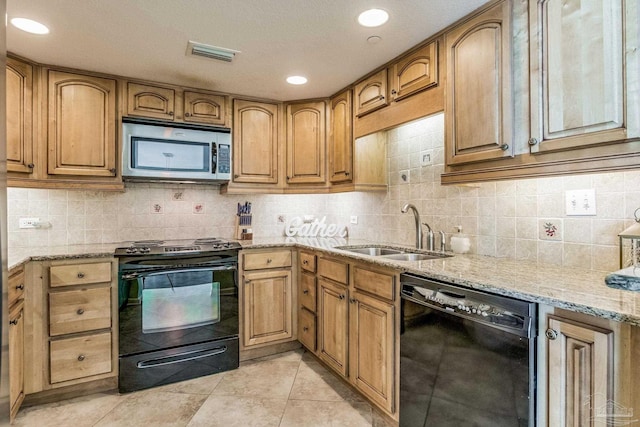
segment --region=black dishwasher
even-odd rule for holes
[[[535,366],[536,304],[465,288],[404,273],[401,277],[402,287],[402,319],[400,345],[400,427],[435,427],[460,426],[491,427],[531,427],[535,425]]]

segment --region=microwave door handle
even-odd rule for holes
[[[211,173],[216,175],[217,171],[217,145],[216,143],[212,143],[211,150]]]

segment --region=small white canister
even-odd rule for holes
[[[462,226],[456,226],[455,228],[457,232],[451,236],[450,241],[450,247],[453,252],[461,254],[469,252],[471,247],[471,243],[469,237],[462,233]]]

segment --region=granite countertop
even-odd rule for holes
[[[289,246],[311,249],[332,255],[338,255],[365,262],[464,286],[571,310],[640,326],[640,293],[606,287],[604,279],[608,272],[575,269],[543,265],[531,262],[472,255],[457,255],[446,258],[422,261],[398,261],[358,254],[335,248],[337,246],[376,245],[370,241],[334,238],[304,238],[275,237],[271,238],[255,238],[251,241],[240,241],[243,248],[263,248]],[[127,243],[74,245],[37,249],[9,249],[9,270],[13,269],[30,260],[39,261],[62,259],[105,257],[113,256],[114,249]],[[409,248],[401,245],[384,245],[401,248]]]

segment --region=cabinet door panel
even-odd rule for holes
[[[392,72],[391,81],[391,92],[394,100],[398,101],[406,97],[433,86],[437,85],[437,42],[434,41],[395,63],[391,68]]]
[[[24,392],[24,322],[25,324],[23,304],[21,303],[12,309],[9,318],[10,321],[8,334],[9,338],[8,346],[9,350],[9,381],[10,419],[14,419],[25,397]]]
[[[139,116],[173,121],[175,116],[175,90],[167,88],[158,87],[132,83],[128,83],[127,92],[127,113],[131,116]]]
[[[514,149],[512,140],[511,63],[510,26],[510,8],[508,2],[503,2],[446,34],[445,41],[448,57],[448,79],[446,111],[446,153],[448,165],[459,164],[496,159],[513,156]]]
[[[311,103],[287,105],[287,153],[288,165],[287,184],[308,183],[324,183],[326,166],[325,159],[325,102],[315,102]]]
[[[550,426],[575,425],[593,425],[594,420],[601,421],[603,425],[610,425],[610,414],[603,418],[600,412],[612,402],[613,370],[613,335],[612,331],[559,318],[549,317],[548,328],[556,333],[556,338],[547,340],[548,352],[548,414]]]
[[[394,355],[394,308],[391,304],[382,302],[355,291],[350,308],[350,375],[357,388],[388,411],[393,413]]]
[[[319,290],[318,305],[318,319],[319,323],[318,342],[319,357],[340,374],[346,377],[348,373],[347,365],[348,361],[348,292],[347,288],[319,278],[318,282]]]
[[[383,69],[356,85],[354,90],[355,96],[355,113],[356,117],[359,117],[388,105],[387,92],[387,70]]]
[[[116,145],[115,130],[115,106],[116,84],[114,80],[54,71],[49,71],[48,145],[49,155],[48,174],[55,174],[94,176],[115,176]]]
[[[292,323],[292,278],[290,270],[275,270],[266,272],[258,271],[244,274],[243,293],[244,329],[243,334],[244,346],[256,345],[293,338]]]
[[[532,136],[538,140],[538,144],[532,146],[533,153],[581,147],[597,143],[626,139],[624,101],[624,47],[623,0],[600,1],[571,0],[567,1],[547,0],[530,3],[530,13],[532,18],[531,41],[532,50],[541,56],[532,56],[531,78],[532,94]]]
[[[7,57],[6,78],[6,106],[7,160],[7,170],[11,172],[32,173],[33,169],[33,79],[33,66]]]
[[[353,155],[351,90],[347,90],[341,94],[331,99],[331,122],[329,142],[329,177],[331,182],[342,182],[352,180]]]
[[[278,182],[278,106],[274,104],[263,103],[241,100],[234,100],[233,130],[234,182],[255,183],[267,183],[274,184]]]
[[[191,122],[216,125],[224,125],[226,118],[225,112],[226,106],[226,97],[220,95],[216,95],[186,91],[184,93],[184,122]]]

